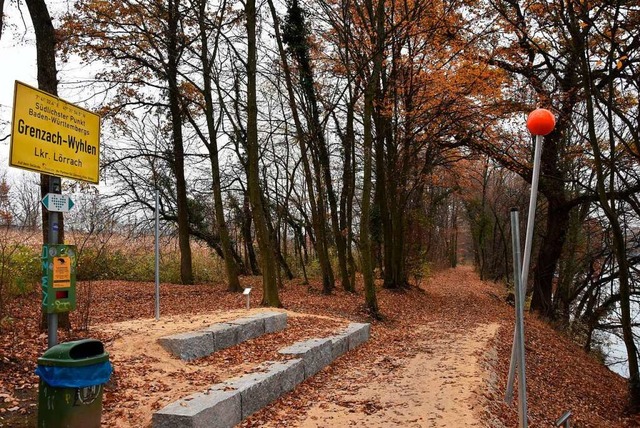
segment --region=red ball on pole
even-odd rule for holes
[[[539,135],[543,136],[548,134],[554,130],[555,124],[555,117],[552,112],[546,109],[541,108],[537,108],[528,115],[527,123],[527,127],[530,132],[534,135]]]

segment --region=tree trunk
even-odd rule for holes
[[[379,109],[383,107],[381,106],[374,110],[374,121],[376,130],[375,149],[376,165],[375,200],[375,204],[378,208],[378,225],[381,229],[381,244],[383,279],[383,288],[395,288],[394,278],[394,267],[392,262],[393,240],[391,221],[391,217],[388,204],[385,148],[385,137],[386,121]],[[380,104],[381,100],[377,99],[377,104]],[[382,92],[378,89],[378,93]]]
[[[400,206],[402,204],[397,204],[391,211],[391,223],[393,236],[391,254],[392,275],[391,279],[394,289],[404,288],[408,286],[405,258],[406,254],[405,241],[405,229],[404,224],[405,218],[403,210]]]
[[[327,234],[327,230],[325,222],[326,212],[322,181],[320,174],[320,167],[316,156],[311,154],[314,167],[314,174],[316,186],[316,207],[317,213],[312,219],[316,236],[316,242],[317,254],[323,274],[323,294],[331,294],[334,287],[335,281],[333,270],[330,262],[329,251],[329,244]]]
[[[176,183],[178,237],[181,261],[180,266],[181,284],[193,284],[192,258],[191,254],[189,230],[189,213],[184,164],[185,156],[183,142],[181,103],[178,82],[178,62],[180,57],[178,36],[180,15],[180,0],[169,0],[168,4],[167,27],[167,78],[169,86],[169,104],[173,141],[173,165]]]
[[[547,217],[546,225],[538,255],[534,273],[533,294],[530,309],[538,312],[543,316],[549,319],[555,319],[555,314],[552,299],[553,284],[557,265],[562,252],[566,233],[570,219],[569,211],[564,203],[562,203],[556,199],[548,200]]]
[[[343,141],[343,153],[344,157],[342,178],[343,182],[343,186],[340,201],[340,229],[341,233],[345,238],[345,250],[347,259],[348,273],[350,279],[344,291],[355,292],[355,267],[351,245],[353,240],[352,219],[352,212],[354,191],[355,187],[352,154],[355,144],[354,117],[354,100],[351,99],[347,106],[346,131]]]
[[[328,243],[324,221],[325,209],[321,182],[317,160],[309,150],[307,143],[308,135],[304,132],[298,111],[291,74],[280,31],[280,26],[275,24],[274,29],[280,58],[283,68],[289,104],[300,148],[307,192],[311,209],[311,223],[315,237],[314,244],[322,275],[323,293],[330,294],[334,286],[334,277],[328,253]],[[268,2],[274,22],[278,22],[277,13],[273,1],[269,0]],[[309,156],[314,160],[315,178],[311,171]],[[314,192],[314,182],[316,186],[316,192]]]
[[[214,109],[212,96],[211,67],[209,57],[207,28],[205,24],[206,1],[200,0],[198,15],[201,45],[201,58],[203,70],[205,113],[209,138],[209,142],[205,143],[209,152],[212,174],[212,190],[214,198],[214,205],[215,217],[219,232],[227,276],[228,290],[232,292],[238,292],[242,291],[238,276],[238,268],[232,253],[232,247],[229,232],[224,214],[218,153],[217,130],[214,121]],[[214,40],[217,45],[218,39],[217,35]]]
[[[4,23],[4,8],[5,0],[0,0],[0,41],[2,38]]]
[[[374,110],[374,101],[378,87],[378,81],[382,70],[384,50],[384,0],[378,0],[375,10],[372,0],[365,0],[367,10],[375,25],[375,47],[373,69],[366,86],[364,100],[363,135],[363,185],[360,230],[360,238],[362,258],[362,266],[365,295],[365,304],[371,316],[375,318],[380,318],[380,314],[376,294],[373,271],[373,255],[370,234],[370,219],[372,180],[372,164],[373,132],[372,122]]]
[[[46,4],[44,0],[26,0],[27,5],[36,37],[37,61],[37,70],[38,88],[54,96],[58,96],[57,87],[56,40],[54,27]],[[49,243],[49,230],[48,211],[42,206],[41,211],[43,220],[42,225],[43,243]],[[45,174],[40,174],[40,180],[41,196],[44,197],[47,193],[55,191],[49,185],[49,176]],[[69,313],[65,312],[58,315],[58,326],[67,330],[71,328]],[[58,213],[58,242],[64,243],[64,220],[63,213]],[[43,310],[40,324],[41,330],[46,330],[48,325],[47,315]]]
[[[251,271],[252,275],[261,275],[261,271],[258,264],[253,242],[252,228],[253,218],[248,196],[246,193],[244,196],[242,211],[242,220],[241,224],[242,234],[245,245],[245,251]]]
[[[365,298],[365,303],[368,310],[373,317],[379,317],[379,311],[376,294],[373,271],[373,256],[370,232],[371,188],[372,190],[372,133],[371,118],[373,107],[373,96],[374,90],[370,88],[372,84],[370,81],[365,95],[365,99],[363,125],[364,132],[363,151],[363,186],[360,231],[360,243],[362,258],[362,272],[364,284]],[[376,77],[374,72],[372,79]]]
[[[280,307],[281,303],[279,297],[276,271],[277,266],[274,254],[274,245],[272,241],[262,200],[262,193],[259,181],[259,148],[257,122],[257,99],[256,76],[257,57],[256,40],[256,7],[255,0],[248,0],[245,5],[247,36],[247,132],[247,183],[250,201],[254,220],[262,264],[263,282],[263,305]]]

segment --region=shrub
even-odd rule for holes
[[[422,285],[423,281],[427,281],[432,274],[432,268],[431,263],[423,259],[421,262],[411,263],[407,265],[408,271],[408,277],[409,281],[413,283],[413,285],[419,288]]]
[[[309,278],[317,278],[321,277],[322,274],[319,261],[316,257],[311,259],[310,258],[306,268],[307,270],[307,274]]]
[[[39,251],[28,246],[20,244],[17,244],[15,251],[13,251],[5,262],[5,284],[10,295],[25,295],[35,290],[41,280],[42,270]]]

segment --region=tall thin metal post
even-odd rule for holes
[[[521,282],[522,274],[520,261],[521,259],[518,209],[514,208],[511,212],[511,230],[512,236],[513,258],[514,281],[516,313],[515,325],[516,337],[516,352],[518,369],[519,387],[518,401],[519,407],[519,428],[527,428],[528,424],[527,419],[526,373],[524,339],[524,318],[522,289]]]
[[[513,400],[515,381],[515,374],[518,362],[517,347],[517,343],[518,339],[517,332],[514,328],[514,333],[512,345],[512,349],[509,370],[506,389],[505,394],[505,403],[511,404]]]
[[[156,185],[155,194],[155,319],[158,320],[160,319],[160,283],[159,260],[159,191]]]
[[[520,294],[522,299],[521,304],[524,308],[524,301],[526,294],[526,289],[528,282],[528,275],[530,263],[533,238],[533,233],[537,203],[537,196],[540,171],[541,153],[543,141],[543,136],[536,134],[534,153],[530,199],[527,221],[527,226],[520,284],[521,286]],[[516,337],[514,333],[511,359],[505,395],[505,400],[508,404],[512,401],[516,367]]]
[[[536,135],[535,142],[534,159],[532,175],[531,191],[527,222],[527,226],[522,266],[522,279],[521,284],[526,291],[533,239],[533,233],[537,202],[537,198],[539,178],[540,173],[541,153],[543,141],[543,136],[539,135]]]
[[[48,211],[48,244],[59,244],[59,221],[60,213],[53,211]],[[48,341],[48,349],[58,344],[58,340],[57,334],[58,332],[58,313],[50,313],[47,315]],[[61,177],[49,176],[49,193],[61,193]]]

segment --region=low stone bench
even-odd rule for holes
[[[254,315],[226,322],[214,324],[206,328],[196,331],[177,334],[158,339],[159,344],[172,355],[184,360],[191,360],[209,355],[217,351],[231,347],[243,342],[266,334],[284,330],[287,323],[287,313],[275,312],[262,312]]]
[[[205,392],[196,393],[170,404],[152,415],[152,428],[229,428],[233,427],[249,416],[295,388],[298,384],[319,371],[341,355],[367,341],[370,334],[370,324],[351,323],[344,331],[327,338],[301,341],[279,351],[283,355],[298,357],[282,362],[268,362],[259,367],[258,371],[214,385]]]

